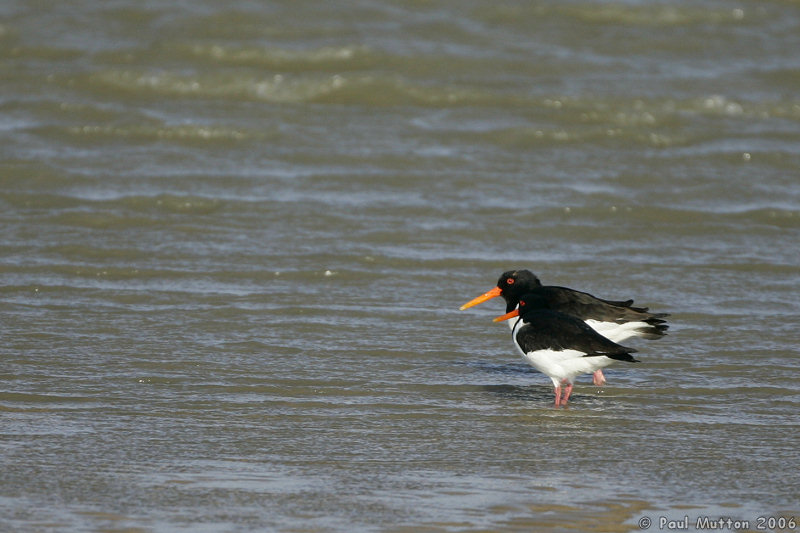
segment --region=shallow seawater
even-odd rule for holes
[[[78,2],[67,5],[11,1],[0,6],[0,401],[0,531],[630,531],[675,529],[688,517],[691,531],[721,517],[740,521],[726,530],[795,531],[800,516],[798,342],[800,267],[800,59],[800,4],[788,1],[455,3],[349,2],[313,6],[291,2]],[[580,377],[568,408],[554,409],[549,381],[518,358],[506,326],[490,321],[504,310],[497,299],[463,312],[457,307],[493,286],[501,271],[529,267],[547,284],[563,285],[671,313],[669,335],[658,341],[630,341],[642,363],[611,366],[602,390]]]

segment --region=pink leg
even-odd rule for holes
[[[554,387],[555,397],[555,407],[558,407],[560,403],[561,390],[561,386],[556,386]]]
[[[569,398],[571,394],[573,388],[573,384],[569,382],[567,382],[564,388],[563,396],[561,402],[561,406],[566,406]]]
[[[603,374],[602,370],[599,369],[594,372],[593,377],[593,382],[595,386],[602,386],[606,384],[606,379]]]

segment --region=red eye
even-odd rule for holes
[[[506,283],[506,284],[511,285],[516,281],[512,278],[507,278]]]
[[[526,305],[525,301],[524,300],[520,300],[519,302],[519,306],[522,307]]]

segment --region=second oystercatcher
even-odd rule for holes
[[[518,316],[512,327],[512,335],[515,344],[529,364],[549,377],[553,383],[555,396],[555,406],[566,405],[571,394],[575,377],[584,373],[595,372],[617,361],[638,362],[631,354],[638,350],[619,345],[600,334],[578,318],[548,308],[547,300],[541,293],[527,293],[518,300],[518,308],[494,319],[495,321],[506,320]]]

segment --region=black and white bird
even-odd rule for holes
[[[633,337],[639,337],[653,340],[664,336],[669,326],[664,319],[669,313],[650,313],[647,307],[634,307],[632,299],[621,301],[605,300],[584,292],[565,287],[555,286],[543,286],[537,276],[529,270],[522,269],[506,271],[502,274],[494,288],[461,306],[461,310],[477,305],[500,295],[506,301],[506,312],[510,312],[517,307],[520,297],[525,294],[534,293],[538,295],[538,300],[543,308],[575,317],[583,321],[590,327],[613,342],[621,342]],[[593,379],[594,384],[600,386],[606,383],[602,370],[598,369],[594,374]],[[508,321],[509,327],[514,328],[514,321]]]
[[[539,371],[549,376],[554,386],[555,406],[566,406],[572,391],[575,377],[581,374],[595,372],[617,361],[638,362],[631,354],[638,350],[619,345],[600,334],[578,318],[550,309],[546,298],[540,293],[528,293],[519,298],[517,308],[493,320],[498,321],[519,317],[512,325],[512,335],[515,344],[527,362]]]

